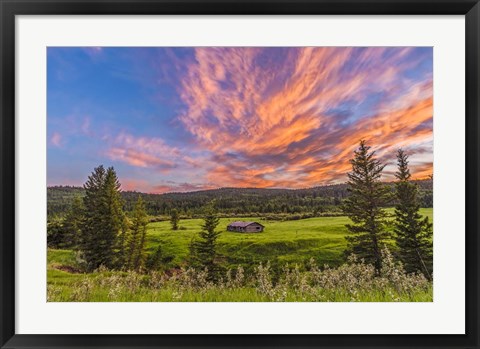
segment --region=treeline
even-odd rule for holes
[[[170,217],[173,210],[177,210],[178,214],[186,218],[195,218],[200,217],[205,213],[208,203],[215,199],[215,209],[220,216],[232,216],[236,215],[255,216],[266,216],[270,219],[297,219],[329,215],[333,216],[342,214],[341,206],[348,195],[348,184],[338,184],[297,190],[279,189],[229,188],[183,193],[150,194],[127,191],[122,191],[121,195],[124,205],[123,209],[127,212],[133,212],[137,198],[141,196],[145,204],[146,213],[150,216],[159,216]],[[64,216],[71,206],[76,196],[85,196],[85,191],[82,187],[57,186],[47,188],[47,208],[49,217]],[[433,189],[432,180],[412,181],[418,185],[419,190],[418,199],[421,207],[433,207]],[[387,183],[389,187],[394,191],[394,183]]]

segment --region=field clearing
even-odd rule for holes
[[[323,217],[289,221],[266,221],[255,218],[243,217],[244,221],[257,221],[266,226],[265,231],[261,233],[243,233],[226,231],[227,224],[240,218],[221,218],[217,230],[221,232],[218,241],[219,251],[224,257],[226,266],[234,268],[241,264],[247,273],[260,263],[271,262],[273,273],[286,263],[297,264],[302,268],[313,257],[318,265],[328,264],[332,268],[343,263],[343,252],[346,246],[345,237],[348,233],[345,225],[351,221],[346,217]],[[114,277],[128,278],[130,273],[120,272],[99,272],[88,274],[75,272],[76,263],[74,251],[49,249],[48,253],[47,276],[50,298],[55,301],[71,301],[77,297],[79,301],[227,301],[271,301],[272,298],[258,293],[255,289],[249,288],[200,291],[190,290],[182,292],[167,286],[161,289],[153,289],[142,285],[149,277],[137,276],[146,279],[135,288],[135,293],[124,287],[113,297],[109,291],[111,287],[101,286],[104,280]],[[161,244],[164,254],[174,257],[167,268],[184,267],[189,253],[188,246],[201,229],[202,219],[180,220],[180,230],[172,231],[169,221],[149,223],[147,234],[147,249],[150,254]],[[394,289],[387,292],[380,290],[376,293],[359,294],[356,301],[389,301],[401,299],[403,301],[432,301],[432,288],[425,291],[404,295],[396,294]],[[333,294],[326,292],[313,296],[298,295],[294,292],[289,292],[286,301],[317,301],[322,298],[331,301],[350,301],[351,296],[345,291],[339,290]],[[421,209],[422,215],[433,218],[433,209]],[[87,294],[82,294],[83,289],[89,290]]]
[[[322,217],[288,221],[266,221],[251,217],[235,218],[221,218],[217,230],[221,232],[218,240],[219,251],[224,257],[226,263],[230,266],[242,265],[247,268],[269,261],[274,264],[297,263],[301,265],[313,258],[321,265],[327,264],[333,267],[342,263],[346,243],[345,236],[349,233],[344,225],[350,223],[348,217]],[[147,228],[147,252],[152,253],[160,243],[165,254],[173,257],[170,267],[184,266],[189,252],[188,248],[191,241],[201,231],[202,219],[180,220],[180,230],[172,231],[169,221],[150,223]],[[231,222],[239,219],[246,221],[257,221],[266,226],[263,233],[243,233],[226,231],[226,227]],[[49,264],[68,265],[75,263],[71,251],[65,250],[49,250]],[[433,219],[433,208],[421,209],[421,214]],[[389,213],[393,213],[393,209],[389,209]]]
[[[274,264],[295,263],[303,264],[313,257],[320,265],[326,264],[333,266],[341,265],[343,252],[346,247],[345,235],[349,234],[345,225],[351,223],[348,217],[322,217],[288,221],[266,221],[251,217],[235,218],[221,218],[217,230],[221,232],[218,241],[220,253],[225,256],[228,263],[233,266],[239,264],[246,266],[268,261]],[[188,246],[191,241],[201,229],[203,219],[190,219],[180,221],[180,230],[172,231],[169,222],[159,222],[149,224],[147,246],[150,252],[160,243],[166,253],[175,257],[174,262],[180,264],[188,255]],[[229,223],[236,220],[251,221],[257,221],[265,226],[265,231],[261,233],[249,233],[229,232],[225,229]],[[433,218],[433,209],[421,209],[421,214]],[[393,213],[393,209],[389,209],[389,213]]]

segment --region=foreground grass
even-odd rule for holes
[[[269,264],[257,266],[253,275],[245,277],[242,267],[227,273],[220,279],[215,282],[208,281],[207,272],[187,269],[170,276],[162,273],[139,274],[134,272],[116,272],[100,270],[92,274],[78,274],[73,277],[66,272],[55,270],[49,270],[48,301],[59,302],[300,302],[428,302],[433,301],[432,284],[421,275],[406,275],[400,265],[395,264],[387,250],[384,254],[384,265],[380,275],[376,275],[373,267],[354,260],[337,268],[320,270],[312,259],[310,270],[302,272],[298,267],[284,267],[282,277],[274,283]]]
[[[257,266],[252,275],[246,276],[242,267],[227,272],[216,282],[208,281],[207,272],[190,269],[182,269],[171,275],[165,273],[153,272],[144,275],[133,272],[110,271],[102,269],[90,274],[71,273],[56,269],[52,264],[48,271],[47,297],[49,302],[429,302],[433,301],[433,285],[421,275],[406,274],[400,265],[394,262],[390,252],[384,250],[384,263],[380,275],[376,275],[374,267],[354,260],[337,268],[320,269],[312,259],[308,271],[301,271],[298,266],[284,266],[280,278],[275,280],[269,264]],[[66,251],[54,251],[65,256]]]
[[[287,296],[276,299],[261,293],[255,288],[251,287],[247,288],[228,289],[186,290],[179,290],[175,288],[166,288],[159,290],[154,290],[147,288],[136,289],[134,293],[125,288],[118,289],[114,296],[108,288],[94,287],[82,294],[72,288],[60,288],[53,286],[48,286],[49,302],[432,302],[433,297],[432,288],[399,295],[394,288],[357,293],[354,297],[348,291],[340,289],[334,292],[330,291],[319,291],[314,295],[306,295],[295,293],[295,290],[287,290]]]

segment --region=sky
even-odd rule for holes
[[[124,190],[132,190],[151,193],[184,192],[225,187],[302,188],[346,182],[351,166],[349,161],[360,140],[365,139],[385,165],[383,181],[394,180],[396,150],[401,147],[409,154],[411,171],[414,178],[425,178],[433,173],[433,49],[429,47],[292,47],[288,48],[258,47],[198,47],[175,48],[161,47],[49,47],[47,53],[47,184],[81,186],[96,166],[114,167]]]

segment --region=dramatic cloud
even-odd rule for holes
[[[412,173],[415,178],[425,178],[433,173],[433,89],[432,48],[410,47],[337,47],[271,48],[140,48],[136,49],[86,48],[81,52],[83,68],[88,74],[81,91],[71,90],[59,78],[56,93],[68,96],[69,100],[75,107],[70,113],[81,115],[74,127],[67,126],[64,120],[51,118],[51,146],[65,148],[60,134],[68,135],[69,147],[76,147],[75,154],[87,153],[96,143],[99,157],[120,166],[126,172],[123,189],[156,192],[189,191],[225,187],[298,188],[344,182],[351,167],[349,161],[360,140],[364,138],[386,165],[384,180],[392,180],[395,169],[395,152],[400,146],[409,153]],[[57,67],[63,67],[62,62],[78,62],[64,51],[51,52],[51,58],[60,59]],[[91,98],[74,104],[71,100],[87,94]],[[85,52],[92,58],[85,61]]]
[[[415,156],[415,146],[432,141],[432,76],[427,74],[421,82],[410,79],[406,73],[426,58],[412,54],[412,48],[373,48],[367,49],[345,48],[252,49],[240,48],[197,48],[195,52],[195,61],[189,65],[179,90],[187,108],[180,118],[185,126],[212,155],[218,165],[207,173],[207,179],[219,186],[302,187],[345,181],[345,172],[350,169],[348,161],[360,139],[366,139],[386,161],[393,161],[396,148],[405,147]],[[431,154],[423,155],[424,161],[419,162],[422,175],[429,171],[424,167],[431,163]]]

